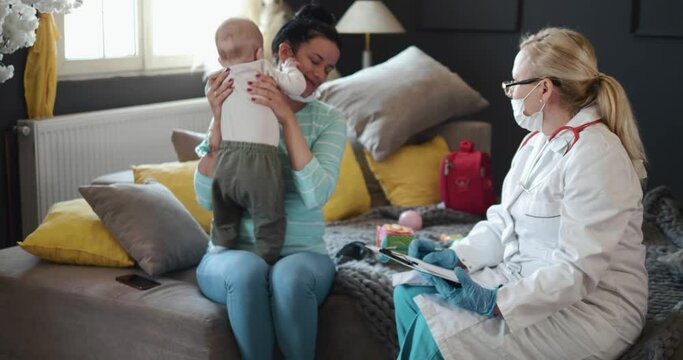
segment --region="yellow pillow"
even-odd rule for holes
[[[84,199],[75,199],[54,204],[49,210],[46,217],[36,230],[29,235],[23,242],[17,244],[28,252],[43,259],[66,264],[123,267],[133,266],[134,261],[113,237],[103,225],[95,213]]]
[[[197,201],[194,189],[194,174],[198,161],[194,161],[161,163],[163,164],[138,165],[132,167],[135,183],[139,184],[143,184],[149,180],[154,180],[168,188],[174,195],[185,207],[207,233],[210,231],[211,221],[213,213],[202,208]]]
[[[338,180],[334,192],[322,209],[325,221],[334,221],[344,219],[362,214],[370,209],[371,201],[363,176],[360,166],[357,162],[350,143],[346,141],[345,147],[341,161]]]
[[[442,160],[449,150],[446,140],[440,136],[436,136],[432,141],[417,145],[406,145],[402,147],[382,162],[378,162],[373,159],[369,152],[365,151],[365,155],[371,170],[379,182],[391,204],[397,206],[418,206],[432,204],[440,202],[439,179],[439,168]]]

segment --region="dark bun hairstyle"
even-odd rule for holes
[[[338,33],[335,27],[336,19],[334,15],[319,5],[315,4],[307,4],[302,7],[296,12],[295,16],[284,24],[279,30],[272,41],[271,48],[274,59],[278,60],[278,50],[280,43],[287,42],[295,53],[299,46],[304,43],[315,37],[323,37],[335,43],[338,48],[341,49],[341,41]]]

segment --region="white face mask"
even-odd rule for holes
[[[542,131],[543,115],[543,111],[545,106],[545,102],[539,111],[529,116],[524,114],[524,101],[541,83],[540,81],[524,98],[520,99],[511,99],[511,103],[514,117],[519,126],[529,131]]]

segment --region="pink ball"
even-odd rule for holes
[[[422,219],[421,215],[417,212],[412,210],[407,210],[400,214],[398,222],[400,225],[408,227],[414,230],[420,230],[422,227]]]

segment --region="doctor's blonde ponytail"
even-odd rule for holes
[[[620,139],[631,160],[635,162],[639,161],[646,162],[646,156],[629,100],[622,86],[615,78],[598,72],[597,61],[593,47],[584,36],[573,30],[562,28],[545,28],[534,34],[523,37],[520,43],[520,50],[524,51],[530,60],[533,74],[538,77],[549,77],[559,80],[560,99],[576,114],[583,107],[595,104],[599,109],[603,121]]]
[[[644,149],[630,104],[626,94],[620,83],[613,77],[600,73],[596,79],[596,102],[605,123],[620,139],[629,156],[633,160],[640,160],[646,163],[646,157]]]

